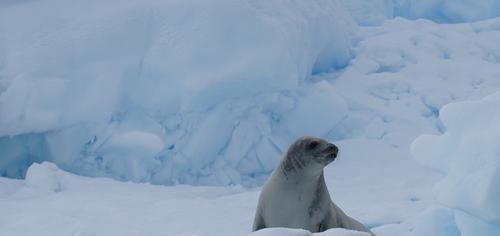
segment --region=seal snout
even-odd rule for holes
[[[323,150],[324,154],[325,152],[329,158],[333,159],[337,157],[338,151],[339,151],[337,146],[333,144],[329,143],[328,142],[328,146]]]

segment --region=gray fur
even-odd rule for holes
[[[323,174],[323,168],[335,159],[337,155],[338,149],[335,145],[329,143],[319,138],[311,137],[302,137],[292,144],[278,166],[265,184],[261,193],[253,225],[253,232],[263,228],[274,227],[300,228],[315,232],[321,232],[331,228],[343,228],[367,232],[373,235],[369,230],[356,220],[348,216],[336,205],[332,202],[326,186]]]

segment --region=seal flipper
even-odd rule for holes
[[[331,202],[330,205],[330,209],[328,213],[319,225],[324,228],[319,230],[325,231],[331,228],[342,228],[359,231],[368,233],[373,236],[376,235],[368,229],[362,224],[356,220],[346,215],[338,206]]]

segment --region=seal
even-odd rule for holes
[[[276,227],[299,228],[305,229],[311,232],[322,232],[332,228],[342,228],[366,232],[375,235],[359,222],[345,214],[330,198],[323,174],[323,168],[336,159],[339,150],[337,146],[322,139],[314,137],[305,136],[297,140],[290,146],[285,155],[264,186],[260,195],[253,225],[253,231],[265,228]]]

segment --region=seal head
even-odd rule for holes
[[[337,146],[324,140],[319,138],[306,136],[299,139],[290,146],[285,156],[282,160],[281,166],[283,174],[287,174],[291,172],[307,174],[317,174],[321,173],[324,167],[336,159],[339,151]]]

